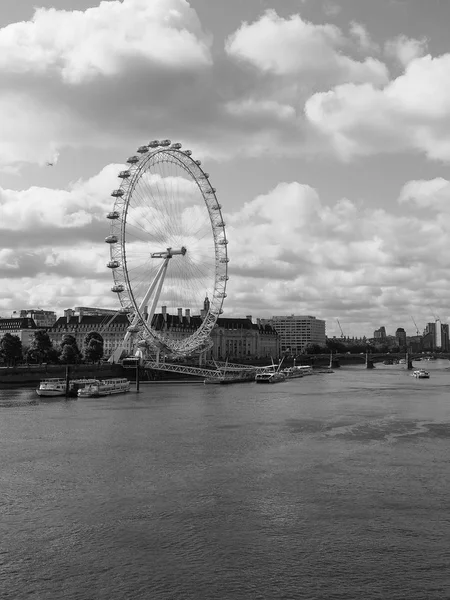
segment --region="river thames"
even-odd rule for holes
[[[98,399],[40,401],[33,388],[0,389],[0,597],[10,600],[169,600],[260,599],[429,600],[450,598],[450,362],[438,361],[420,364],[431,371],[430,380],[416,380],[400,365],[379,367],[371,372],[356,366],[267,386],[250,383],[225,386],[142,384],[140,392]]]

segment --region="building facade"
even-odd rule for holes
[[[40,309],[25,309],[20,311],[20,318],[32,318],[38,328],[45,328],[53,326],[57,319],[56,313],[53,311],[48,311]]]
[[[206,352],[206,358],[222,361],[228,360],[237,361],[245,359],[270,358],[277,359],[280,355],[280,337],[270,325],[257,323],[253,323],[251,316],[243,318],[218,318],[215,326],[211,333],[212,348]],[[200,327],[205,314],[205,309],[198,315],[191,316],[188,308],[183,316],[183,309],[178,309],[177,315],[170,315],[163,306],[162,312],[154,315],[152,325],[156,330],[163,331],[167,338],[173,340],[181,340],[191,335]]]
[[[270,319],[262,321],[268,324],[277,331],[280,337],[281,353],[300,354],[309,344],[316,344],[322,346],[326,346],[326,325],[324,320],[320,320],[313,316],[302,316],[290,315],[288,316],[275,316]]]
[[[19,318],[0,319],[0,339],[7,333],[18,336],[22,344],[23,348],[28,348],[34,338],[34,333],[39,329],[32,318],[24,317],[25,318],[17,317]]]
[[[80,350],[82,350],[85,337],[91,332],[97,332],[102,336],[104,343],[104,357],[108,358],[122,342],[130,324],[127,314],[118,314],[114,311],[98,314],[84,314],[83,310],[77,314],[75,310],[69,309],[64,312],[64,316],[57,319],[56,323],[51,327],[47,329],[50,338],[55,346],[59,346],[62,340],[64,335],[69,334],[74,337]],[[127,354],[131,354],[133,350],[130,339],[128,344],[124,349]]]

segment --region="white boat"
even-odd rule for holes
[[[78,390],[78,397],[97,397],[128,392],[130,388],[130,381],[125,378],[115,378],[107,380],[95,380],[84,387]]]
[[[42,379],[36,391],[38,395],[44,397],[66,396],[66,378],[49,378],[47,379]]]
[[[286,375],[282,371],[267,370],[256,373],[255,380],[256,383],[277,383],[286,380]]]
[[[423,369],[419,369],[414,371],[413,372],[413,376],[417,378],[430,378],[429,372]]]
[[[304,374],[302,368],[297,366],[292,366],[294,367],[289,367],[282,370],[288,380],[289,379],[303,377]]]
[[[66,390],[67,383],[65,378],[48,378],[40,381],[40,383],[36,391],[38,395],[43,397],[72,396],[77,396],[78,390],[96,381],[96,379],[91,378],[71,379],[69,382],[69,388]]]

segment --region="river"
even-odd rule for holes
[[[0,594],[3,600],[223,600],[259,599],[428,600],[450,598],[450,362],[420,363],[431,371],[430,380],[416,380],[401,365],[379,366],[372,371],[356,366],[272,385],[248,383],[225,386],[142,384],[140,392],[98,399],[41,401],[32,388],[0,389]]]

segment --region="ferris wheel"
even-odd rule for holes
[[[118,295],[122,311],[130,314],[131,324],[121,346],[113,354],[116,361],[130,342],[172,355],[179,356],[193,354],[208,344],[212,330],[222,309],[228,277],[227,239],[220,205],[207,173],[202,169],[200,161],[193,158],[190,150],[182,150],[182,145],[169,140],[155,141],[138,148],[137,154],[127,158],[128,167],[119,173],[120,187],[111,193],[115,200],[113,209],[107,216],[111,224],[110,235],[104,240],[110,245],[110,260],[107,265],[112,271],[114,283],[111,289]]]

